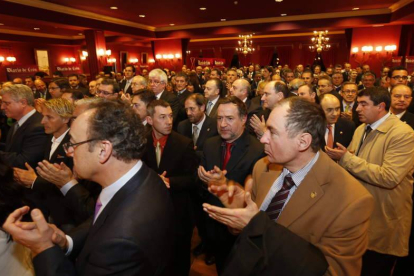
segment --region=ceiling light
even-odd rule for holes
[[[172,23],[168,25],[173,26],[176,24]]]
[[[226,21],[226,19],[221,19],[221,21]]]
[[[111,7],[110,8],[110,9],[115,10],[119,9],[118,8],[118,7],[113,6]]]
[[[286,16],[288,14],[281,14],[281,16]]]
[[[352,9],[352,10],[356,11],[354,10],[360,10],[358,9],[360,8],[356,7]]]
[[[203,11],[207,9],[205,7],[201,7],[201,8],[199,9]]]
[[[277,2],[282,2],[284,0],[274,0]]]
[[[41,29],[39,28],[34,28],[34,30],[36,30],[37,31]]]
[[[146,16],[144,15],[139,15],[139,17],[144,18]]]

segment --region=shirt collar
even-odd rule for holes
[[[209,101],[213,103],[214,106],[215,104],[218,100],[220,98],[218,95],[217,98],[213,100],[211,100]]]
[[[380,119],[375,122],[371,124],[368,125],[370,126],[372,130],[376,130],[391,114],[392,113],[388,113]]]
[[[139,160],[138,161],[129,171],[116,181],[103,189],[102,190],[99,196],[99,198],[102,204],[102,206],[106,206],[113,197],[130,179],[139,171],[142,166],[142,162],[143,161]]]
[[[33,110],[29,112],[21,118],[18,122],[19,127],[21,127],[34,113],[35,115],[36,110],[34,108]]]
[[[61,143],[67,133],[69,132],[70,128],[68,128],[67,131],[65,131],[62,135],[57,138],[56,139],[53,135],[51,142],[52,140],[52,143],[56,143],[55,142],[59,144]]]
[[[403,117],[406,112],[406,110],[398,114],[393,114],[396,116],[400,119],[402,118],[402,115]]]
[[[294,182],[296,187],[300,187],[299,186],[308,173],[312,168],[318,159],[320,154],[319,155],[319,150],[314,157],[308,163],[308,164],[299,170],[293,173],[292,173],[287,169],[285,168],[284,167],[282,172],[283,176],[284,177],[290,173],[292,178]]]
[[[161,147],[164,147],[166,143],[169,136],[170,135],[165,135],[163,136],[159,139],[156,138],[154,132],[155,131],[152,131],[153,143],[154,147],[156,147],[157,143],[158,142],[159,142]]]
[[[203,114],[203,119],[197,124],[192,124],[192,126],[197,126],[199,130],[200,130],[206,118],[206,116],[207,115]]]

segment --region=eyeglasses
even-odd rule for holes
[[[398,76],[392,76],[391,78],[395,80],[401,80],[399,79],[406,80],[408,79],[408,76],[402,76],[396,75]]]
[[[344,90],[343,93],[346,94],[355,94],[358,92],[355,90]]]
[[[71,153],[73,153],[76,148],[77,147],[83,144],[92,142],[93,141],[100,140],[98,139],[90,139],[88,140],[76,143],[68,142],[62,145],[64,149],[66,154]]]
[[[150,84],[155,84],[153,85],[158,86],[161,82],[157,80],[151,80],[150,78],[149,83]]]
[[[101,90],[97,90],[96,94],[101,94],[105,96],[108,96],[113,94],[115,93],[110,93],[106,91]]]
[[[49,87],[49,90],[55,90],[60,89],[60,87]]]
[[[140,84],[136,82],[132,82],[131,85],[131,86],[135,86]]]

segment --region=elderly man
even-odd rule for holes
[[[52,98],[50,94],[44,81],[40,79],[36,79],[34,82],[34,83],[36,90],[34,94],[34,98],[36,99],[40,98],[43,99],[48,100],[51,98]]]
[[[266,125],[267,129],[261,141],[265,146],[266,157],[258,161],[254,168],[252,181],[246,184],[245,189],[226,180],[224,176],[217,177],[210,187],[211,191],[219,195],[221,202],[228,208],[222,208],[204,204],[204,208],[213,218],[226,225],[235,233],[239,233],[260,212],[265,212],[269,219],[284,227],[317,247],[324,255],[329,265],[327,275],[359,275],[361,268],[361,261],[367,245],[369,220],[373,207],[373,200],[369,192],[344,170],[319,149],[324,138],[326,123],[323,111],[317,106],[304,99],[293,97],[279,102],[271,113]],[[268,260],[271,244],[265,244],[267,250],[251,251],[245,262],[252,267],[263,258]],[[257,238],[263,235],[263,228],[259,228],[251,237],[255,238],[253,243],[260,242]],[[275,275],[281,268],[271,266],[272,262],[267,260],[268,267]]]
[[[327,93],[332,94],[338,98],[341,102],[341,97],[338,92],[334,89],[332,81],[330,77],[326,76],[320,76],[318,82],[319,95],[321,95]]]
[[[47,137],[41,124],[42,115],[34,110],[34,100],[32,91],[27,85],[18,84],[3,88],[0,92],[2,99],[1,108],[5,113],[7,117],[16,120],[16,121],[9,130],[4,151],[0,151],[0,159],[5,163],[11,166],[24,169],[26,163],[35,168],[37,162],[42,160],[44,154],[46,141]]]
[[[258,112],[262,109],[260,103],[260,97],[256,97],[252,99],[249,98],[249,97],[251,93],[251,86],[249,82],[245,79],[236,79],[238,80],[234,81],[230,90],[230,94],[231,96],[235,96],[245,103],[248,112],[248,116],[249,118],[254,114]]]
[[[165,101],[169,103],[173,112],[173,120],[176,120],[178,115],[179,109],[179,101],[177,97],[177,96],[172,93],[167,92],[165,88],[168,82],[168,80],[167,76],[163,70],[159,69],[153,69],[149,74],[149,87],[154,93],[157,99],[160,99]]]
[[[370,224],[368,249],[364,256],[363,261],[362,275],[390,275],[397,257],[408,256],[408,244],[412,214],[412,203],[414,160],[414,132],[412,128],[399,120],[396,116],[389,113],[390,103],[390,96],[387,90],[381,87],[372,87],[358,92],[358,105],[357,110],[360,120],[363,124],[358,127],[348,148],[338,144],[338,148],[326,152],[334,159],[339,160],[339,164],[360,181],[360,182],[374,197],[375,205]]]
[[[115,101],[105,101],[83,113],[73,122],[70,132],[71,140],[65,145],[66,152],[74,158],[74,169],[79,177],[97,182],[103,187],[96,206],[95,215],[73,234],[73,239],[69,237],[65,238],[64,233],[52,226],[48,225],[40,211],[36,209],[31,212],[33,223],[28,223],[32,228],[23,228],[20,218],[30,211],[28,207],[20,208],[10,215],[3,227],[9,233],[13,236],[14,241],[20,242],[30,248],[35,257],[33,261],[37,275],[61,275],[62,271],[67,275],[90,275],[108,273],[130,275],[161,275],[169,262],[172,242],[170,231],[172,227],[173,207],[167,191],[161,179],[140,160],[145,144],[143,128],[137,115],[122,103]],[[70,255],[80,252],[76,259],[76,268],[59,247],[53,245],[53,241],[57,242],[56,235],[60,237],[60,246],[69,247]],[[112,120],[116,113],[117,120]],[[145,213],[141,210],[151,210]],[[125,129],[125,125],[132,126]]]
[[[414,114],[408,111],[408,107],[409,107],[412,101],[412,90],[408,85],[400,84],[393,87],[391,91],[391,99],[390,112],[398,117],[402,121],[408,124],[414,129]]]
[[[148,85],[147,81],[144,77],[137,75],[139,76],[134,76],[132,79],[131,85],[132,93],[133,94],[137,93],[139,90],[146,89]]]
[[[375,76],[374,74],[370,72],[367,72],[362,75],[362,84],[358,86],[358,89],[359,91],[370,87],[374,87],[375,81]]]

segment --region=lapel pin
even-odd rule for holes
[[[317,194],[316,192],[311,192],[310,196],[312,197],[310,198],[314,198],[318,195]]]

